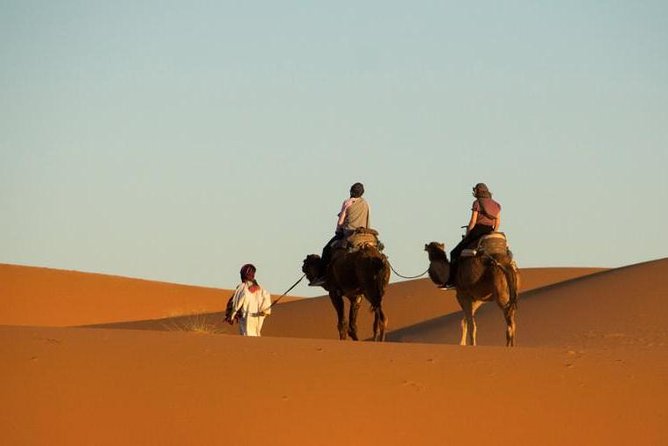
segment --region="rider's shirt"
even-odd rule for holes
[[[476,224],[479,224],[489,226],[495,226],[495,221],[498,217],[501,211],[501,205],[493,199],[489,198],[480,198],[473,202],[472,211],[478,212]],[[484,209],[484,213],[480,207],[480,200]]]
[[[369,208],[368,204],[364,198],[360,197],[358,198],[350,198],[343,203],[337,224],[337,231],[342,230],[347,234],[351,233],[356,229],[361,227],[368,228],[369,226]]]

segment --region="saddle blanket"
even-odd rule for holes
[[[508,249],[507,240],[505,234],[501,232],[493,232],[480,238],[477,243],[475,248],[464,249],[461,254],[461,257],[472,257],[483,253],[488,255],[501,254],[508,254]]]

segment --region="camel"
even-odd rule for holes
[[[358,340],[356,318],[363,296],[368,300],[374,313],[373,336],[374,341],[384,341],[388,320],[382,309],[382,299],[389,281],[390,273],[390,268],[386,258],[376,247],[367,244],[352,252],[348,252],[344,249],[337,249],[333,252],[329,267],[325,275],[325,282],[323,288],[328,291],[330,299],[337,313],[338,321],[337,325],[340,339],[345,340],[348,334],[353,340]],[[321,275],[322,269],[320,256],[312,254],[307,256],[303,263],[302,270],[310,281]],[[349,321],[345,320],[343,296],[350,300]]]
[[[506,253],[498,254],[479,254],[460,257],[455,279],[457,300],[464,313],[461,323],[461,336],[460,345],[477,345],[475,314],[478,309],[484,302],[495,301],[503,311],[506,323],[506,346],[515,346],[515,314],[517,307],[517,296],[519,285],[519,274],[510,254]],[[424,246],[430,259],[429,276],[434,283],[441,286],[446,282],[449,269],[449,263],[445,250],[444,243],[432,242]]]

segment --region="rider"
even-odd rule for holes
[[[361,196],[365,193],[363,183],[357,182],[350,187],[350,198],[344,201],[339,212],[334,236],[325,246],[322,251],[321,260],[323,275],[331,259],[333,245],[340,240],[345,239],[351,235],[357,228],[369,228],[370,214],[368,202]],[[309,285],[314,286],[320,286],[324,283],[325,279],[324,275],[313,280]]]
[[[492,199],[492,195],[485,183],[478,183],[473,188],[473,194],[476,198],[472,206],[472,214],[466,230],[466,234],[456,247],[451,251],[450,270],[448,281],[442,287],[449,288],[455,286],[455,280],[459,257],[462,251],[468,247],[471,243],[492,232],[498,230],[501,219],[500,215],[501,209],[501,205],[496,201]]]

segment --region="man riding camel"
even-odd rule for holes
[[[357,228],[369,228],[370,218],[370,212],[368,203],[362,196],[364,193],[364,187],[362,183],[356,182],[350,187],[350,198],[344,201],[339,212],[334,236],[323,248],[321,257],[322,271],[326,271],[331,258],[333,247],[341,240],[347,239]],[[308,284],[311,286],[320,286],[324,284],[325,279],[324,275],[315,279]]]

